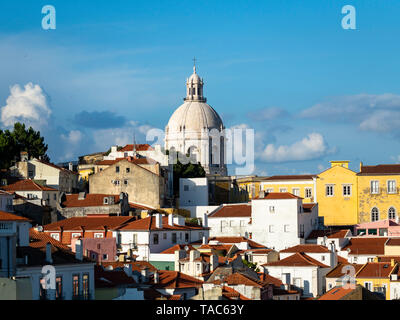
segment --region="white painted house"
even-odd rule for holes
[[[235,237],[249,237],[249,230],[251,226],[251,203],[240,203],[238,204],[224,204],[218,207],[208,215],[208,224],[210,228],[210,237],[228,236]]]
[[[201,241],[208,238],[209,234],[209,229],[207,226],[207,218],[203,222],[203,226],[190,224],[186,223],[184,217],[171,215],[165,216],[159,213],[146,218],[130,222],[123,226],[113,230],[113,235],[117,240],[120,252],[127,252],[131,249],[131,253],[138,256],[137,261],[141,260],[148,261],[152,253],[159,253],[177,244],[188,244],[197,241]]]
[[[13,212],[13,198],[14,198],[13,194],[10,193],[2,190],[0,190],[0,211],[7,212]]]
[[[318,204],[303,204],[302,198],[289,193],[268,193],[264,195],[260,191],[260,197],[251,201],[251,217],[250,238],[259,243],[276,250],[281,250],[299,244],[304,244],[306,239],[313,229],[318,228]]]

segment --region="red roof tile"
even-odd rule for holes
[[[67,208],[70,207],[83,207],[104,206],[109,206],[109,204],[104,204],[104,198],[109,197],[113,197],[114,199],[114,204],[118,204],[120,200],[119,195],[99,194],[85,194],[85,198],[81,200],[77,199],[79,198],[79,194],[69,194],[67,195],[66,196],[65,201],[62,202],[62,206]]]
[[[326,275],[327,278],[339,278],[341,277],[346,273],[342,272],[343,267],[349,265],[354,267],[355,271],[356,272],[357,272],[362,268],[363,264],[349,264],[348,262],[342,263],[340,262],[339,264],[328,273]]]
[[[362,278],[389,278],[390,275],[396,266],[391,266],[390,262],[368,262],[357,272],[356,277],[357,279]]]
[[[153,272],[157,271],[157,268],[155,267],[150,263],[146,261],[130,261],[124,262],[116,261],[114,262],[102,262],[102,265],[106,268],[111,266],[113,269],[122,268],[127,264],[132,265],[132,271],[135,271],[142,272],[140,271],[146,268],[149,270],[147,271]]]
[[[326,247],[321,245],[313,244],[301,244],[303,245],[298,245],[279,251],[282,253],[293,253],[297,252],[312,253],[328,253],[331,251]]]
[[[349,251],[349,254],[358,255],[358,254],[365,255],[384,255],[384,245],[388,238],[386,237],[379,237],[375,238],[365,237],[359,237],[355,238],[351,238],[349,242],[341,251]]]
[[[214,218],[235,217],[251,217],[251,204],[245,203],[247,204],[242,204],[222,205],[224,206],[218,208],[212,212],[207,216],[210,218]]]
[[[301,199],[303,198],[299,197],[287,192],[273,192],[269,193],[265,193],[265,195],[263,198],[259,197],[252,198],[255,200],[272,200],[297,199]]]
[[[1,187],[3,190],[12,192],[17,191],[58,191],[58,190],[47,186],[43,186],[37,183],[30,179],[26,179],[24,180],[20,180],[14,183],[4,186]]]
[[[123,231],[128,230],[193,230],[200,230],[205,229],[204,227],[187,223],[183,226],[178,225],[173,223],[173,226],[168,225],[168,217],[162,217],[162,228],[156,228],[156,220],[155,216],[151,216],[146,218],[130,222],[118,228],[118,229]]]
[[[381,165],[369,166],[361,166],[361,170],[360,171],[357,175],[378,175],[380,174],[384,175],[395,174],[400,174],[400,164],[379,164]]]
[[[252,300],[244,296],[234,289],[226,286],[223,286],[222,291],[222,296],[228,299],[229,300]]]
[[[187,247],[188,250],[186,250],[188,252],[195,249],[194,248],[192,245],[184,245],[178,244],[171,247],[161,252],[161,254],[173,254],[178,250],[185,250],[186,247]]]
[[[94,230],[92,231],[102,230],[103,231],[106,226],[108,230],[112,230],[117,228],[126,223],[134,219],[133,217],[125,216],[108,216],[106,217],[74,217],[53,223],[43,226],[43,231],[59,231],[62,227],[64,231],[77,230],[77,229],[81,230],[82,226],[86,230]]]
[[[391,238],[386,242],[386,246],[400,246],[400,238]]]
[[[328,238],[345,238],[347,233],[351,230],[347,229],[339,230],[331,230],[327,229],[325,230],[312,230],[312,231],[308,237],[307,240],[312,239],[317,239],[318,237],[322,237],[326,236]]]
[[[103,166],[110,166],[123,160],[127,160],[129,162],[137,165],[141,165],[152,164],[152,165],[157,164],[157,161],[147,157],[148,158],[139,158],[128,157],[124,158],[118,158],[114,160],[104,160],[96,162],[96,165]]]
[[[261,248],[265,249],[266,247],[263,245],[255,242],[255,241],[248,239],[244,237],[236,236],[238,237],[212,237],[208,239],[208,242],[213,241],[218,241],[219,243],[226,244],[234,244],[238,243],[247,242],[252,249],[257,248]]]
[[[159,274],[159,279],[158,283],[154,283],[154,274],[150,278],[150,283],[156,288],[172,289],[179,288],[187,288],[200,287],[204,282],[195,278],[180,272],[174,271],[169,271],[161,270],[157,273]]]
[[[24,221],[29,222],[30,220],[26,218],[13,214],[6,212],[0,211],[0,221],[18,221],[22,222]]]
[[[153,151],[154,149],[148,144],[136,144],[136,151]],[[120,150],[118,151],[122,152],[126,152],[133,151],[133,144],[128,144]]]
[[[317,299],[318,300],[340,300],[346,296],[354,290],[355,289],[349,288],[345,288],[341,286],[339,287],[335,287],[333,288]]]
[[[296,267],[311,266],[315,266],[324,268],[328,268],[330,267],[324,264],[323,264],[317,260],[312,258],[309,256],[303,253],[296,252],[296,253],[288,257],[281,260],[264,264],[262,266],[268,267],[273,266],[287,266]]]

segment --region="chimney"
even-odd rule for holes
[[[158,271],[155,271],[154,274],[154,283],[157,284],[159,283],[159,275]]]
[[[128,277],[132,277],[132,264],[128,263],[130,264],[125,264],[124,266],[124,270]]]
[[[208,217],[207,213],[204,213],[203,215],[203,219],[202,224],[204,228],[207,228],[208,226]]]
[[[183,271],[181,270],[180,269],[180,265],[179,261],[182,259],[186,258],[187,255],[185,250],[176,250],[174,254],[174,257],[175,271]]]
[[[112,146],[111,149],[111,153],[116,153],[117,151],[118,146]]]
[[[51,264],[52,263],[53,263],[52,255],[51,250],[52,247],[50,243],[47,243],[46,246],[46,262]]]
[[[264,199],[265,197],[265,191],[264,190],[260,190],[259,193],[259,197],[260,199]]]
[[[148,273],[148,269],[147,267],[143,267],[145,268],[141,269],[142,282],[146,282],[148,281],[149,271]]]
[[[173,226],[173,214],[172,213],[168,215],[168,224],[169,226]]]
[[[163,227],[162,220],[162,214],[158,213],[156,215],[155,213],[156,223],[156,228],[161,229]]]
[[[210,272],[213,272],[218,266],[218,256],[214,254],[212,256],[211,254],[210,263]]]
[[[82,241],[81,239],[77,239],[75,243],[75,255],[76,259],[82,261],[83,259],[83,248]]]
[[[360,161],[360,173],[362,170],[363,164],[364,163]]]
[[[73,171],[73,163],[71,162],[70,161],[68,165],[69,171]]]
[[[333,240],[330,244],[330,267],[333,268],[337,266],[337,255],[335,246],[335,242]]]
[[[203,236],[202,240],[202,244],[205,245],[209,244],[208,243],[206,236]]]

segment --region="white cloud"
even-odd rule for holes
[[[71,130],[68,135],[66,135],[62,134],[61,137],[63,140],[71,144],[75,144],[79,143],[82,139],[83,136],[81,132],[77,130]]]
[[[40,86],[36,84],[28,83],[22,89],[20,85],[16,84],[10,88],[10,95],[6,101],[7,104],[1,108],[1,121],[5,126],[10,127],[16,122],[20,121],[37,129],[47,124],[47,122],[52,112],[49,105],[47,97]]]
[[[71,160],[82,147],[82,141],[84,137],[82,133],[80,131],[76,130],[72,130],[67,134],[61,134],[61,140],[64,141],[63,150],[63,154],[59,159],[60,161]]]
[[[309,160],[318,158],[334,151],[329,149],[322,135],[318,133],[311,133],[301,140],[296,142],[291,145],[287,145],[277,146],[273,144],[268,144],[259,156],[260,159],[267,162],[279,162],[294,161]]]
[[[364,131],[381,132],[385,132],[400,133],[400,95],[387,93],[382,95],[360,94],[351,96],[337,97],[315,105],[310,108],[306,109],[301,112],[300,116],[304,118],[314,118],[326,121],[335,122],[341,122],[356,123],[359,129]]]
[[[263,121],[274,120],[280,118],[290,118],[290,114],[284,109],[277,107],[270,107],[259,110],[253,112],[249,112],[248,115],[252,120],[259,121]]]

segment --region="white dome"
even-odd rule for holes
[[[209,130],[212,129],[216,129],[221,130],[223,127],[223,123],[221,119],[215,110],[205,102],[191,101],[187,101],[177,109],[173,114],[170,119],[166,128],[168,133],[179,132],[183,130],[188,131],[192,131],[201,132],[204,128]]]
[[[190,76],[189,81],[189,82],[194,83],[200,83],[201,81],[200,77],[196,74],[198,73],[194,73]]]

